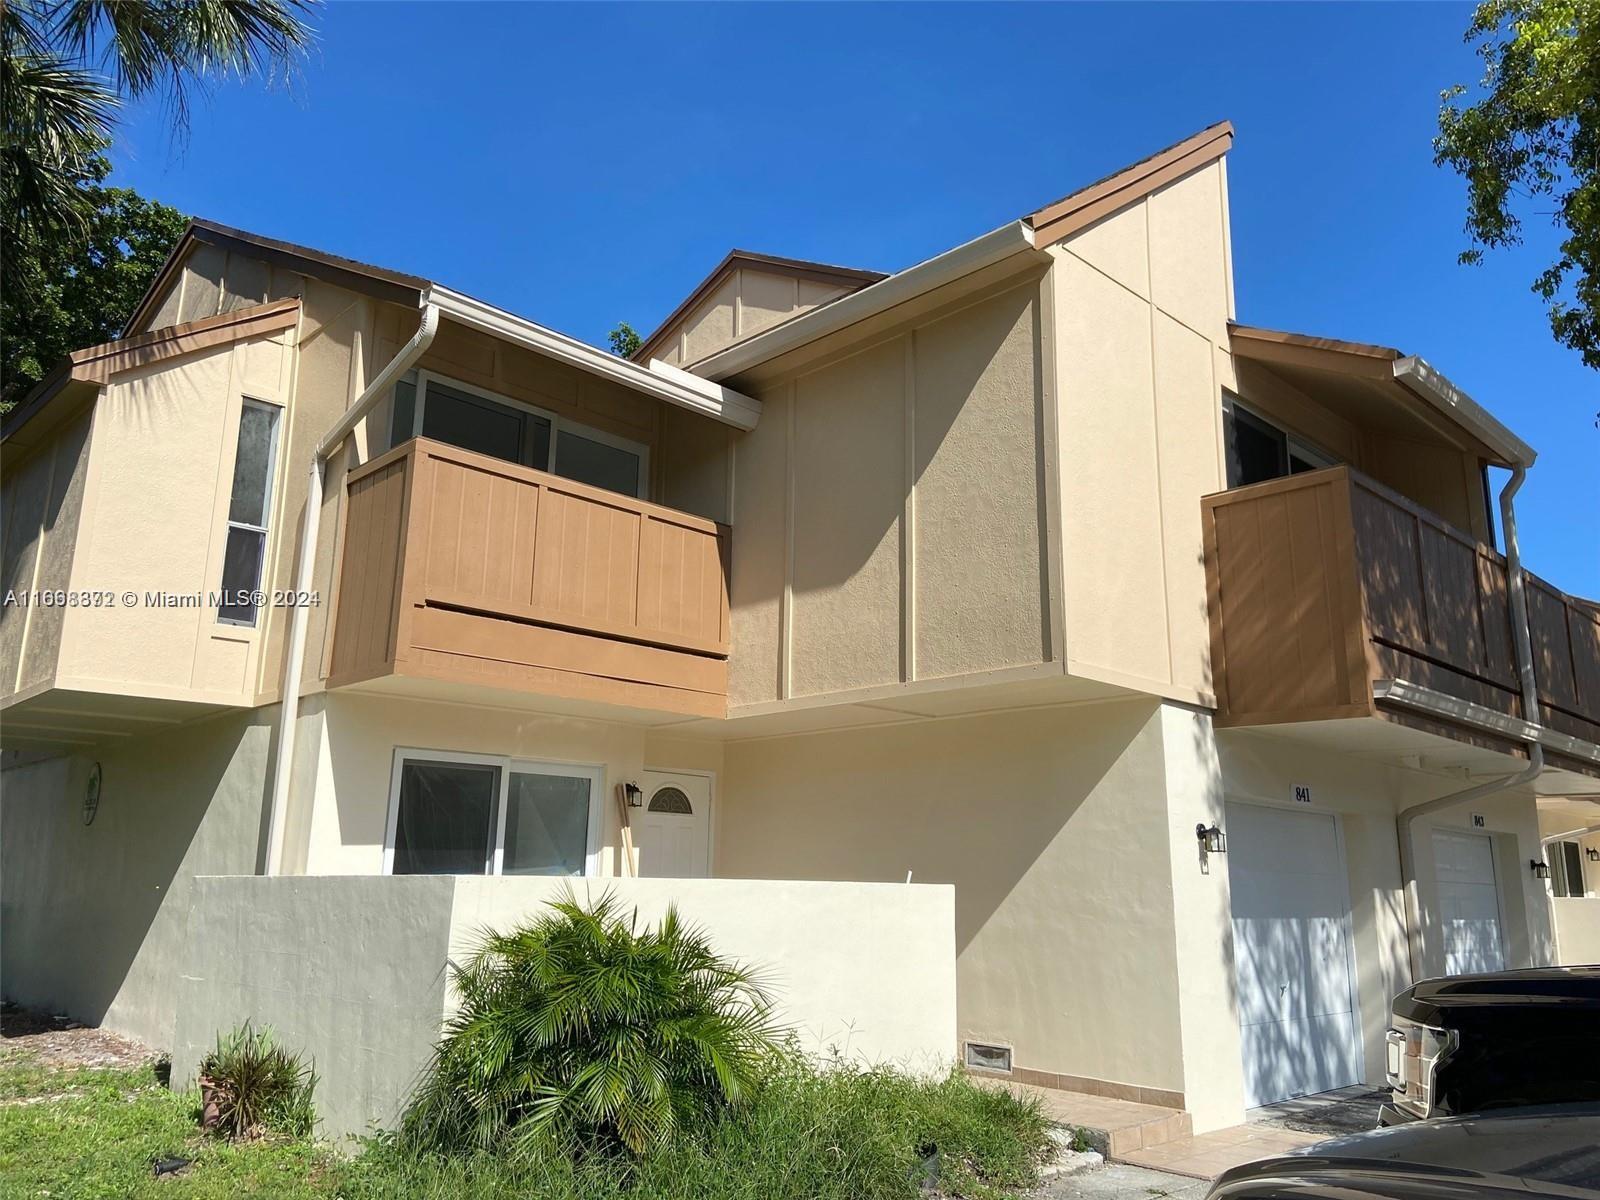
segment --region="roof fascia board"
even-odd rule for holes
[[[1208,128],[1154,155],[1048,205],[1024,218],[1035,232],[1037,244],[1043,246],[1059,241],[1189,173],[1222,157],[1232,146],[1233,126],[1225,121]]]
[[[155,364],[247,338],[256,337],[293,327],[298,319],[300,300],[290,298],[133,336],[71,352],[8,414],[0,431],[0,441],[7,440],[34,417],[71,381],[106,385],[115,374]]]
[[[437,305],[443,316],[491,336],[523,346],[597,376],[743,430],[754,429],[762,412],[760,401],[677,369],[659,370],[657,364],[639,365],[450,289],[433,284],[426,293],[424,303]]]
[[[651,360],[669,332],[715,291],[716,287],[732,272],[746,266],[756,269],[829,283],[867,285],[886,278],[885,273],[828,265],[734,249],[662,320],[631,357],[636,363]]]
[[[1383,381],[1393,380],[1425,405],[1422,415],[1449,437],[1465,434],[1477,448],[1488,450],[1500,466],[1531,466],[1538,455],[1532,448],[1455,384],[1419,356],[1407,356],[1392,348],[1230,324],[1230,341],[1236,356],[1254,361],[1304,367]]]
[[[1392,363],[1393,377],[1443,416],[1507,459],[1503,465],[1530,467],[1538,456],[1531,447],[1445,376],[1418,356],[1406,356]]]
[[[695,374],[713,380],[723,380],[790,351],[1016,255],[1034,252],[1034,233],[1023,221],[1015,221],[855,292],[803,313],[691,364]]]

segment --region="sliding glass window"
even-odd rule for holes
[[[598,872],[600,769],[484,756],[401,750],[396,756],[385,858],[386,874],[483,874],[579,876]]]
[[[626,495],[644,497],[647,483],[648,449],[645,445],[549,412],[422,371],[410,373],[396,384],[392,408],[391,447],[419,435]]]

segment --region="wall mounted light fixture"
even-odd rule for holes
[[[628,807],[633,808],[638,808],[642,806],[642,788],[635,782],[630,781],[623,784]]]
[[[1214,825],[1208,827],[1203,823],[1196,825],[1196,835],[1200,846],[1204,853],[1226,853],[1226,837],[1220,826]]]
[[[1550,879],[1550,869],[1547,863],[1539,860],[1530,860],[1530,867],[1535,877],[1542,880]]]
[[[1592,847],[1587,847],[1586,854],[1589,861],[1600,861],[1600,848]]]

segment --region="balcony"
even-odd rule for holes
[[[341,687],[407,679],[502,689],[656,712],[710,716],[725,715],[728,647],[727,528],[708,520],[419,437],[349,473],[328,686]]]
[[[1213,495],[1202,500],[1217,723],[1221,728],[1372,720],[1503,753],[1522,754],[1523,708],[1514,655],[1505,561],[1501,555],[1367,477],[1341,465]],[[1527,575],[1530,628],[1547,758],[1559,768],[1600,776],[1600,610]],[[1401,739],[1369,739],[1368,745],[1399,746]]]

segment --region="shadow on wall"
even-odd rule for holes
[[[6,999],[107,1027],[163,1049],[171,1045],[174,994],[187,921],[190,880],[198,874],[254,874],[258,860],[271,744],[270,713],[224,715],[173,730],[4,771],[5,802],[0,813],[0,901],[4,930],[0,968]],[[89,770],[96,760],[102,768],[101,800],[92,824],[85,824],[82,800]]]

